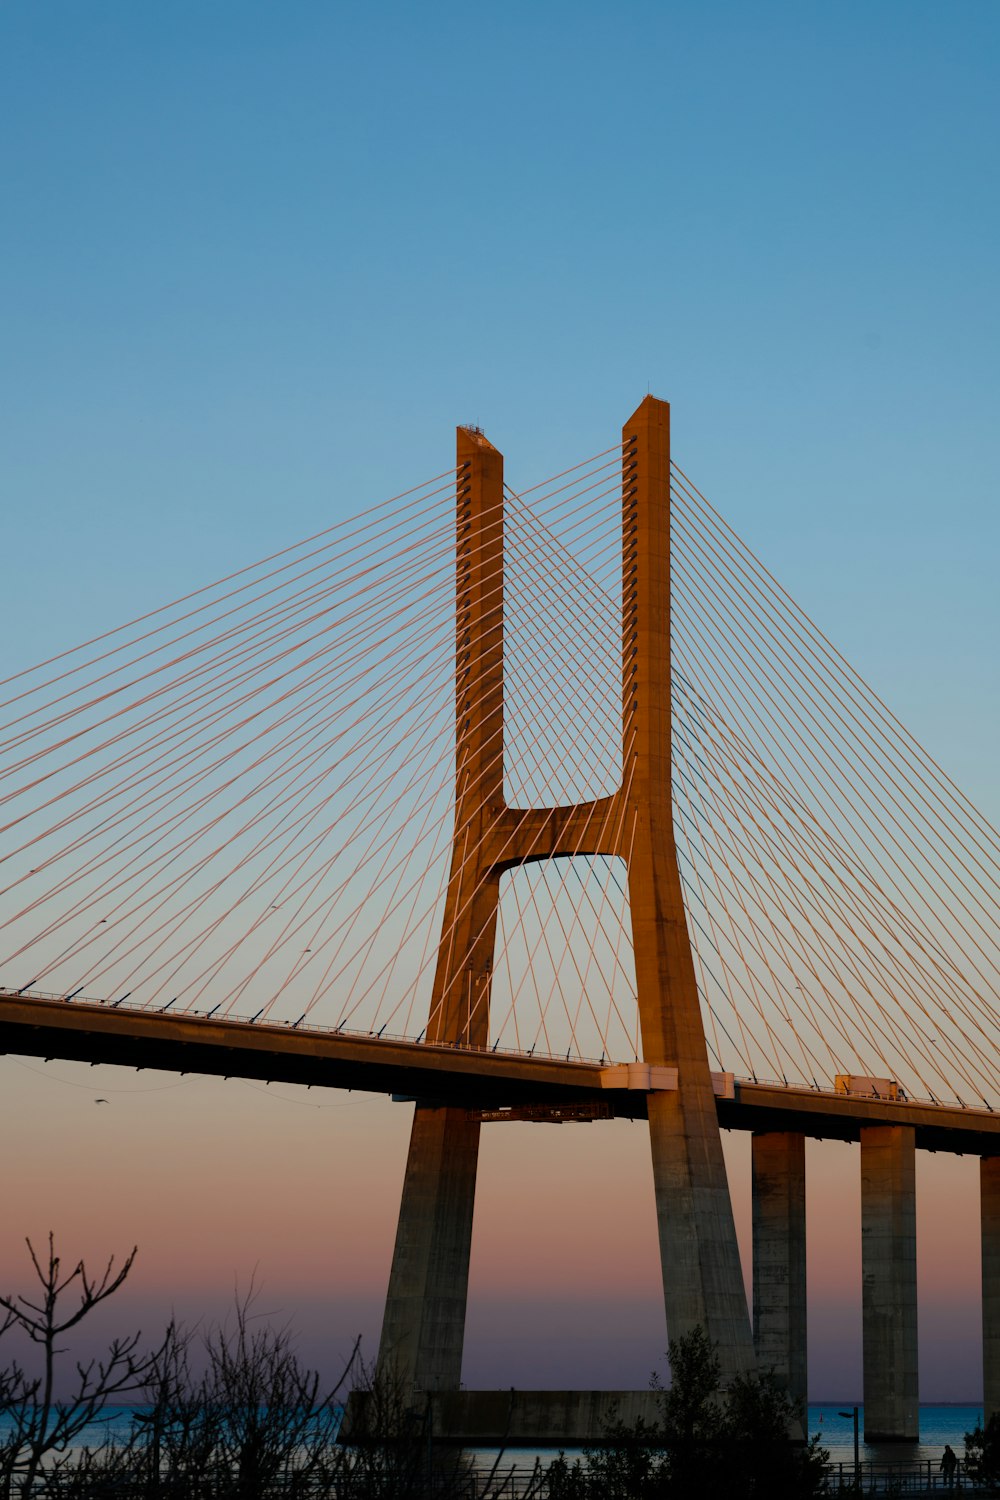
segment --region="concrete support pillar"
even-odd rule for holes
[[[378,1358],[380,1377],[399,1381],[407,1401],[413,1391],[457,1390],[460,1386],[480,1125],[459,1108],[434,1108],[418,1104],[415,1110]]]
[[[805,1415],[807,1403],[806,1203],[805,1180],[805,1136],[799,1133],[769,1132],[752,1135],[753,1322],[754,1342],[759,1368],[772,1371]]]
[[[980,1166],[982,1255],[982,1308],[984,1375],[984,1420],[988,1421],[992,1414],[1000,1414],[1000,1156],[982,1157]]]
[[[489,834],[503,807],[503,457],[476,429],[457,429],[455,710],[456,722],[455,823],[450,874],[426,1032],[427,1042],[477,1047],[487,1046],[499,879],[489,857]],[[407,1398],[414,1391],[458,1390],[460,1384],[480,1128],[462,1109],[416,1104],[379,1351],[378,1375],[398,1382]]]
[[[912,1127],[880,1126],[861,1129],[863,1340],[865,1441],[869,1442],[916,1441],[919,1435],[915,1187],[915,1133]]]
[[[654,1092],[648,1096],[650,1141],[668,1338],[678,1339],[702,1327],[717,1349],[724,1383],[755,1368],[751,1331],[728,1183],[721,1145],[715,1150],[717,1123],[696,1107],[700,1102],[693,1087],[685,1097],[673,1090]]]
[[[623,430],[623,756],[628,793],[619,852],[627,859],[629,898],[644,1061],[678,1067],[678,1089],[649,1095],[648,1114],[668,1335],[673,1340],[701,1326],[717,1346],[724,1380],[755,1368],[753,1344],[674,839],[671,788],[670,412],[668,404],[647,396]]]

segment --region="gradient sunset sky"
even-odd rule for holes
[[[455,423],[477,422],[505,453],[512,481],[529,483],[608,445],[647,389],[672,401],[675,457],[987,817],[1000,821],[998,674],[1000,215],[995,183],[1000,130],[1000,10],[992,0],[869,3],[386,5],[232,0],[30,5],[0,7],[0,143],[4,185],[0,482],[5,550],[4,676],[297,540],[450,464]],[[68,1255],[141,1247],[136,1273],[107,1318],[154,1330],[169,1313],[213,1317],[256,1270],[264,1307],[301,1328],[304,1353],[330,1368],[359,1331],[374,1353],[408,1133],[409,1109],[375,1098],[0,1058],[3,1171],[0,1284],[23,1283],[23,1236],[55,1228]],[[499,1126],[484,1132],[465,1373],[468,1385],[642,1386],[665,1348],[647,1137],[639,1125]],[[922,1399],[975,1399],[979,1392],[977,1162],[918,1157]],[[860,1396],[859,1159],[851,1146],[810,1145],[811,1390],[817,1398]],[[744,1246],[748,1250],[749,1143],[733,1134],[726,1143]]]

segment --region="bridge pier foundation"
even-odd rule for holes
[[[753,1330],[757,1362],[762,1371],[772,1371],[805,1415],[807,1396],[806,1215],[804,1135],[788,1132],[753,1133],[752,1142]]]
[[[991,1415],[1000,1413],[1000,1156],[982,1156],[980,1166],[982,1257],[982,1306],[984,1385],[984,1421],[988,1421]]]
[[[876,1126],[861,1128],[861,1176],[864,1401],[865,1437],[866,1442],[916,1441],[919,1436],[915,1188],[915,1130],[908,1126]]]

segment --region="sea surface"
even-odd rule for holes
[[[946,1444],[950,1444],[960,1459],[965,1455],[965,1433],[983,1422],[983,1405],[957,1404],[920,1405],[920,1442],[869,1445],[863,1442],[864,1407],[859,1407],[861,1440],[859,1457],[864,1464],[871,1462],[907,1465],[930,1460],[936,1469]],[[829,1452],[831,1464],[854,1465],[853,1403],[810,1404],[808,1411],[808,1435],[818,1435],[821,1445]],[[553,1450],[509,1447],[504,1454],[504,1465],[508,1468],[512,1463],[531,1468],[537,1456],[547,1463],[554,1455]],[[473,1450],[481,1463],[493,1463],[497,1450]],[[566,1449],[567,1458],[582,1457],[582,1449]]]
[[[920,1442],[915,1444],[861,1445],[861,1458],[866,1460],[901,1462],[930,1459],[939,1460],[946,1444],[950,1444],[961,1459],[964,1452],[964,1434],[983,1422],[983,1405],[942,1404],[938,1405],[921,1405],[919,1409]],[[833,1403],[829,1404],[809,1404],[809,1435],[818,1434],[822,1445],[829,1450],[833,1462],[853,1462],[853,1416],[841,1417],[840,1412],[852,1413],[853,1405]],[[859,1409],[862,1436],[864,1409],[862,1405]]]
[[[960,1459],[964,1453],[966,1433],[982,1422],[983,1405],[961,1404],[938,1404],[920,1406],[920,1442],[911,1444],[868,1445],[861,1441],[860,1456],[863,1462],[911,1464],[915,1461],[938,1463],[945,1445],[950,1444]],[[809,1435],[818,1434],[822,1446],[829,1451],[831,1464],[853,1464],[853,1425],[852,1406],[847,1403],[812,1403],[809,1408]],[[123,1439],[128,1434],[133,1407],[108,1408],[104,1417],[80,1435],[75,1447],[96,1446],[107,1440]],[[508,1447],[503,1456],[504,1466],[532,1467],[537,1457],[548,1463],[555,1455],[555,1449]],[[496,1450],[469,1450],[480,1463],[491,1464],[496,1457]],[[566,1449],[568,1458],[582,1457],[582,1449]],[[9,1423],[0,1414],[0,1440]],[[863,1407],[859,1407],[861,1430],[863,1436]]]

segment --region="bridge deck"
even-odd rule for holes
[[[601,1062],[437,1046],[414,1041],[276,1024],[261,1024],[0,992],[0,1053],[185,1073],[244,1078],[414,1097],[480,1110],[548,1106],[598,1106],[615,1117],[645,1118],[646,1094],[641,1087],[623,1087],[622,1070],[610,1070]],[[726,1129],[799,1131],[811,1137],[856,1140],[863,1125],[913,1125],[920,1149],[984,1155],[1000,1154],[1000,1113],[926,1101],[877,1099],[777,1083],[736,1080],[732,1097],[717,1098],[720,1124]]]

